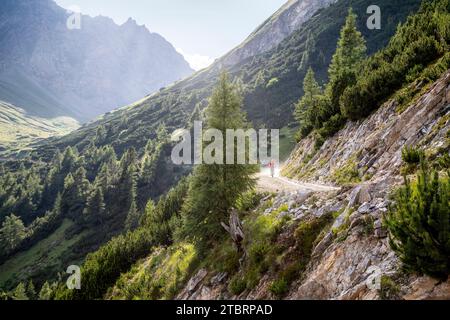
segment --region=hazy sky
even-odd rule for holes
[[[124,23],[130,16],[140,24],[145,24],[150,31],[159,33],[172,43],[177,50],[181,52],[195,69],[206,66],[241,42],[259,25],[288,0],[55,0],[58,4],[66,8],[73,6],[79,7],[82,13],[93,16],[102,15],[111,17],[119,24]]]

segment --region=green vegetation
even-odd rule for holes
[[[365,41],[361,33],[357,30],[356,17],[351,7],[350,9],[345,24],[341,31],[336,50],[329,68],[329,81],[326,88],[327,96],[329,97],[332,109],[340,105],[340,99],[344,91],[349,87],[355,84],[357,76],[359,72],[367,50]],[[349,112],[347,105],[343,104],[341,106],[341,112],[344,117],[347,117]],[[340,112],[334,110],[333,115]]]
[[[228,221],[231,208],[235,206],[241,194],[253,188],[256,180],[252,177],[257,170],[256,166],[250,165],[227,164],[227,144],[230,144],[225,133],[227,129],[236,129],[248,127],[245,116],[241,109],[242,105],[242,99],[233,85],[229,82],[227,74],[222,74],[218,84],[211,98],[210,103],[206,111],[208,128],[212,128],[221,132],[224,144],[217,147],[219,151],[210,149],[212,145],[216,148],[213,143],[205,147],[204,152],[210,152],[215,164],[202,164],[196,167],[192,176],[187,197],[183,211],[184,218],[183,231],[184,237],[203,247],[209,247],[222,238],[226,233],[220,222]],[[237,163],[240,152],[244,152],[243,156],[248,159],[248,150],[238,151],[235,144],[233,162]]]
[[[402,150],[402,159],[405,163],[410,164],[420,164],[420,162],[425,160],[425,153],[421,150],[417,148],[405,146]]]
[[[47,238],[40,241],[26,251],[18,253],[10,258],[10,259],[0,266],[0,287],[5,288],[12,288],[20,281],[25,281],[31,278],[36,278],[36,284],[44,283],[46,277],[41,275],[39,271],[41,267],[42,262],[45,262],[45,267],[50,270],[58,270],[63,273],[66,267],[72,263],[77,263],[77,260],[71,260],[72,253],[75,249],[74,244],[82,239],[88,233],[84,232],[70,239],[66,239],[68,230],[72,228],[74,224],[69,220],[64,220],[61,226]]]
[[[108,298],[119,300],[164,300],[173,299],[190,274],[189,269],[196,256],[194,245],[185,244],[181,243],[166,249],[155,249],[155,252],[147,259],[137,264],[128,272],[122,275],[107,295]]]
[[[26,229],[22,221],[18,217],[12,214],[6,218],[0,230],[0,248],[4,252],[10,252],[24,240],[26,236]]]
[[[329,78],[323,95],[311,70],[307,74],[304,81],[304,90],[305,94],[297,106],[296,114],[300,124],[300,136],[305,136],[315,129],[318,133],[316,148],[320,147],[326,138],[333,135],[344,126],[347,119],[356,120],[364,118],[379,107],[400,89],[405,88],[398,96],[400,105],[404,105],[412,100],[427,85],[438,79],[450,66],[450,56],[448,52],[450,47],[450,4],[448,0],[436,0],[432,1],[424,1],[419,12],[409,17],[405,23],[399,26],[396,33],[386,48],[365,59],[365,42],[361,34],[357,29],[357,20],[355,15],[350,11],[345,24],[341,31],[340,37],[337,48],[329,68]]]
[[[405,177],[405,185],[395,193],[395,204],[386,216],[386,223],[390,232],[390,244],[402,261],[406,270],[425,274],[442,279],[446,279],[450,272],[450,263],[449,259],[450,253],[450,210],[449,206],[450,184],[450,177],[439,177],[439,173],[430,171],[426,164],[422,161],[421,168],[417,175],[417,181],[411,182]]]
[[[450,41],[450,2],[446,0],[437,0],[433,1],[424,1],[418,13],[409,17],[405,24],[401,25],[387,47],[374,55],[365,62],[362,70],[358,75],[356,83],[345,91],[340,100],[341,106],[345,108],[345,115],[351,119],[359,119],[368,115],[399,89],[413,81],[430,83],[438,79],[442,73],[450,67],[448,56]],[[444,67],[436,67],[433,71],[425,68],[444,56],[447,56]]]
[[[284,295],[288,292],[289,288],[289,286],[287,282],[284,277],[281,277],[281,278],[274,281],[272,283],[269,288],[269,291],[276,296],[281,298]]]
[[[230,282],[229,287],[229,291],[234,295],[238,295],[245,291],[247,287],[247,283],[246,279],[243,279],[238,273]]]
[[[51,119],[46,119],[28,114],[22,109],[8,103],[0,101],[0,155],[6,156],[30,150],[30,144],[34,143],[46,138],[60,136],[67,134],[77,129],[79,125],[77,121],[68,117],[58,117]],[[4,88],[0,85],[0,93]]]
[[[397,300],[400,292],[400,288],[399,287],[391,277],[384,275],[382,277],[381,275],[379,295],[382,300]]]
[[[323,121],[322,116],[328,106],[327,102],[322,90],[316,80],[313,70],[310,68],[307,73],[304,80],[303,87],[304,95],[296,106],[295,112],[295,116],[300,125],[300,138],[304,138],[314,129],[320,129],[321,125]]]
[[[149,202],[139,228],[135,230],[119,236],[111,240],[97,251],[88,255],[85,262],[82,267],[83,281],[82,279],[83,290],[79,291],[71,291],[64,288],[66,287],[60,287],[56,295],[57,299],[101,299],[107,291],[117,280],[122,273],[128,271],[131,266],[141,259],[153,252],[154,248],[161,246],[168,245],[172,242],[173,235],[179,226],[179,213],[184,203],[187,190],[187,181],[181,180],[179,184],[162,197],[156,206]]]
[[[281,298],[287,293],[292,282],[300,278],[310,260],[313,248],[322,239],[323,231],[330,226],[333,219],[332,214],[327,214],[319,218],[312,217],[306,221],[298,224],[288,219],[280,218],[279,214],[287,209],[283,206],[268,215],[262,215],[260,211],[265,209],[260,207],[257,212],[251,213],[244,221],[246,238],[244,245],[247,255],[240,268],[230,268],[226,271],[232,275],[228,290],[233,294],[238,295],[246,290],[250,290],[259,284],[260,280],[264,274],[270,274],[275,280],[270,284],[269,289],[275,296]],[[293,231],[296,236],[281,240],[280,237],[284,229]],[[214,270],[218,271],[213,263],[208,263]],[[223,262],[227,260],[224,255],[219,255]],[[234,257],[235,265],[240,257]],[[216,250],[222,250],[220,245]]]
[[[404,175],[410,174],[415,172],[419,166],[421,162],[426,160],[426,156],[424,151],[418,148],[406,146],[402,149],[402,159],[404,163],[401,169],[401,173]]]
[[[297,143],[296,136],[296,134],[297,128],[292,128],[288,126],[281,128],[280,133],[280,147],[279,151],[280,155],[280,161],[284,161],[287,160],[291,153],[294,149]]]
[[[316,145],[316,150],[321,146],[325,138],[332,135],[340,129],[344,123],[347,112],[346,108],[339,109],[339,100],[346,88],[355,84],[356,78],[366,54],[366,48],[365,41],[361,33],[357,29],[356,22],[357,18],[350,7],[345,24],[341,31],[336,50],[329,67],[329,81],[324,92],[319,86],[315,79],[314,72],[310,68],[305,77],[303,88],[304,92],[304,96],[296,106],[296,117],[300,124],[300,136],[305,137],[314,129],[318,131],[319,135]]]
[[[340,185],[349,185],[356,184],[362,181],[361,180],[356,161],[353,158],[340,167],[334,170],[331,175],[332,181]]]
[[[5,263],[18,253],[25,252],[57,230],[66,218],[73,222],[61,241],[74,246],[73,240],[77,242],[76,250],[65,256],[52,256],[47,265],[35,268],[30,276],[41,286],[45,280],[55,280],[57,274],[65,271],[60,262],[82,261],[88,253],[96,250],[104,243],[124,231],[138,228],[146,203],[164,193],[188,171],[183,168],[175,168],[164,160],[170,155],[171,147],[166,129],[160,126],[157,139],[148,142],[146,148],[139,153],[133,148],[126,150],[118,161],[116,152],[110,145],[101,146],[106,136],[104,128],[99,126],[96,134],[81,151],[74,147],[68,147],[61,153],[58,149],[50,162],[37,161],[27,158],[21,161],[2,164],[0,180],[0,220],[2,227],[0,231],[0,264]],[[18,283],[16,278],[15,282],[8,282],[7,290]],[[163,182],[159,178],[160,174],[165,176]],[[51,259],[60,259],[59,264]]]

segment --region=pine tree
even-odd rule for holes
[[[26,286],[22,282],[18,284],[13,293],[12,298],[15,300],[29,300],[29,298],[27,295],[26,290]]]
[[[300,101],[297,104],[295,108],[295,116],[300,125],[300,129],[302,137],[306,136],[314,128],[320,128],[321,124],[320,117],[323,98],[322,91],[320,87],[315,78],[314,71],[310,68],[309,68],[305,77],[303,85],[304,94]]]
[[[46,281],[42,287],[39,293],[39,300],[50,300],[52,295],[52,289],[49,283]]]
[[[128,213],[125,223],[125,228],[126,230],[131,231],[135,229],[139,226],[140,218],[141,218],[136,204],[135,196],[132,196],[131,204]]]
[[[32,281],[33,280],[29,280],[26,290],[27,297],[31,300],[35,300],[36,298],[36,292],[35,287]]]
[[[86,177],[86,170],[81,166],[75,173],[74,175],[70,174],[66,177],[64,184],[64,191],[62,195],[63,200],[62,207],[63,212],[75,216],[82,213],[84,207],[86,203],[87,194],[90,188],[90,184]]]
[[[134,198],[136,194],[137,172],[137,156],[136,152],[134,148],[130,148],[122,157],[120,163],[120,177],[118,182],[118,186],[117,201],[125,207],[130,208],[132,198],[129,196],[132,194]]]
[[[94,139],[96,145],[100,145],[105,142],[106,136],[107,138],[107,133],[105,127],[102,125],[98,126],[98,127],[96,131],[96,135]]]
[[[86,206],[83,212],[87,217],[87,221],[93,221],[97,223],[103,223],[105,216],[105,208],[104,197],[103,192],[100,186],[96,186],[89,196],[87,200]]]
[[[66,175],[71,172],[73,172],[75,167],[76,167],[78,159],[78,153],[76,149],[77,148],[67,147],[64,152],[63,157],[61,164],[61,169],[62,173]]]
[[[422,161],[421,168],[415,182],[410,182],[405,176],[405,186],[399,189],[395,196],[395,204],[388,213],[386,217],[386,223],[390,232],[390,245],[399,256],[406,270],[413,271],[446,280],[450,272],[450,176],[440,178],[438,172],[430,172],[426,164]]]
[[[363,61],[366,56],[366,46],[365,41],[361,33],[357,29],[356,22],[357,16],[350,7],[345,24],[341,31],[337,46],[336,52],[333,56],[331,64],[329,68],[329,82],[326,90],[331,102],[332,114],[339,113],[340,98],[346,88],[352,85],[356,82],[356,77],[362,61]]]
[[[224,230],[219,223],[228,221],[230,210],[234,205],[239,195],[253,187],[255,182],[252,176],[255,172],[255,167],[250,165],[224,164],[203,164],[196,167],[190,183],[188,196],[183,210],[185,214],[185,231],[186,236],[201,246],[207,246],[224,235]],[[223,156],[223,163],[226,163],[226,129],[246,128],[248,124],[242,111],[242,99],[236,92],[234,87],[230,84],[227,74],[223,73],[220,78],[219,82],[210,100],[209,105],[206,111],[207,127],[219,130],[224,137]]]
[[[26,235],[26,229],[21,219],[13,214],[9,215],[11,216],[6,217],[5,221],[4,221],[0,230],[0,246],[4,248],[7,253],[13,250],[25,239]]]

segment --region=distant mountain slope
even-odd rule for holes
[[[49,117],[65,115],[75,117],[82,121],[89,120],[98,115],[132,102],[168,84],[185,77],[193,72],[188,64],[169,42],[159,35],[148,31],[144,26],[139,26],[131,19],[121,26],[116,25],[110,18],[81,16],[81,29],[69,30],[67,26],[67,20],[70,14],[50,0],[3,0],[0,5],[0,98],[23,108],[34,115]]]
[[[339,31],[343,24],[349,7],[352,6],[359,17],[358,26],[367,41],[369,52],[371,54],[384,47],[395,32],[398,24],[406,19],[408,15],[418,9],[422,0],[383,0],[378,3],[383,13],[381,30],[370,30],[366,28],[367,8],[372,2],[368,0],[342,0],[320,11],[300,28],[284,40],[275,48],[265,53],[247,59],[227,69],[234,78],[242,84],[244,99],[244,107],[255,126],[266,126],[272,128],[281,128],[290,124],[293,119],[294,104],[302,95],[302,82],[308,66],[312,66],[321,82],[326,81],[328,66],[335,49]],[[88,124],[79,130],[63,138],[49,141],[37,151],[40,156],[50,156],[55,148],[64,148],[69,145],[84,148],[94,136],[99,126],[104,126],[109,134],[105,143],[111,143],[119,154],[131,146],[138,149],[144,147],[148,139],[156,138],[156,129],[160,123],[165,123],[169,130],[175,130],[185,126],[196,105],[202,108],[207,105],[207,100],[221,70],[216,64],[197,73],[128,107],[106,114],[96,122]],[[278,79],[275,85],[267,87],[271,79]]]
[[[242,44],[235,48],[219,60],[219,64],[226,67],[237,63],[249,57],[263,53],[273,48],[280,43],[294,31],[299,28],[313,16],[318,10],[338,1],[336,0],[290,0],[284,5],[274,14],[256,29]]]
[[[8,153],[17,151],[33,142],[53,136],[60,136],[68,133],[78,128],[79,124],[71,118],[67,117],[59,117],[51,119],[47,119],[26,115],[23,109],[14,106],[5,102],[0,101],[0,155],[8,151]]]

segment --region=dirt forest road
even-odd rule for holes
[[[285,191],[290,192],[304,191],[323,192],[327,192],[339,190],[339,188],[323,185],[318,184],[304,183],[288,179],[289,178],[282,177],[277,173],[273,178],[270,176],[270,172],[268,170],[264,170],[257,175],[258,180],[257,189],[263,192],[276,192],[276,193]]]

